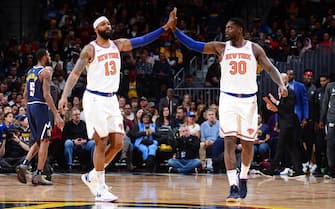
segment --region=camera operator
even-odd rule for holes
[[[168,161],[169,169],[169,173],[190,173],[195,171],[197,174],[197,169],[201,164],[201,162],[199,158],[198,159],[199,154],[200,142],[199,138],[195,136],[190,134],[190,131],[187,125],[181,125],[179,132],[180,137],[177,141],[176,151],[173,157],[174,158],[169,159]]]
[[[29,146],[24,141],[21,135],[20,129],[17,127],[9,129],[8,129],[2,133],[3,138],[2,142],[0,144],[0,162],[1,172],[15,172],[15,167],[21,163],[24,159],[25,156],[29,150]]]
[[[30,129],[27,115],[23,114],[19,114],[21,115],[17,115],[16,118],[19,123],[19,128],[22,140],[23,140],[23,142],[29,145],[31,132]]]

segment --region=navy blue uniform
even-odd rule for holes
[[[28,97],[27,110],[28,119],[32,137],[30,137],[34,140],[49,139],[51,136],[52,125],[51,127],[52,116],[51,112],[44,98],[43,93],[43,88],[42,83],[39,79],[39,75],[44,69],[44,67],[40,66],[38,67],[34,67],[29,70],[27,74],[26,82],[27,94]]]

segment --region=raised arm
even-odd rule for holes
[[[262,47],[261,47],[257,44],[253,43],[253,50],[255,54],[256,58],[258,62],[266,71],[270,76],[273,81],[279,86],[279,89],[281,96],[286,97],[288,94],[287,89],[285,86],[279,71],[272,63],[269,59],[265,53],[265,52]]]
[[[142,36],[130,39],[121,38],[114,41],[120,51],[130,51],[135,48],[141,47],[149,44],[158,39],[163,32],[169,30],[175,24],[176,18],[176,8],[170,12],[169,18],[166,24],[159,28],[153,31]]]
[[[74,86],[77,82],[86,65],[88,64],[90,59],[92,59],[93,55],[93,46],[90,45],[86,45],[83,49],[80,54],[80,56],[75,65],[68,78],[67,79],[61,98],[58,104],[59,111],[63,114],[64,112],[64,108],[66,107],[67,103],[67,98],[70,94]]]
[[[219,56],[220,56],[224,49],[225,45],[225,43],[221,42],[214,42],[216,41],[205,43],[206,42],[197,41],[188,36],[180,30],[179,31],[178,27],[174,33],[177,39],[185,46],[189,49],[203,54],[215,54]]]

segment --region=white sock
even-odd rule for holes
[[[250,166],[251,165],[245,166],[244,163],[241,163],[241,168],[240,179],[248,179],[248,174]]]
[[[88,178],[90,182],[91,181],[95,179],[96,177],[96,171],[94,167],[88,174]]]
[[[98,188],[102,188],[105,184],[105,171],[96,171],[97,182],[98,184]]]
[[[227,170],[227,174],[228,180],[230,186],[235,185],[237,186],[238,185],[237,180],[237,173],[236,169],[232,169],[234,170]]]

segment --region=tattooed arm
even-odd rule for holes
[[[83,49],[80,54],[80,56],[76,63],[67,80],[62,94],[61,98],[59,102],[58,107],[61,113],[64,113],[64,108],[66,107],[67,103],[67,98],[70,94],[74,86],[77,82],[86,65],[88,64],[90,59],[92,58],[93,52],[93,47],[90,45],[86,45]]]

